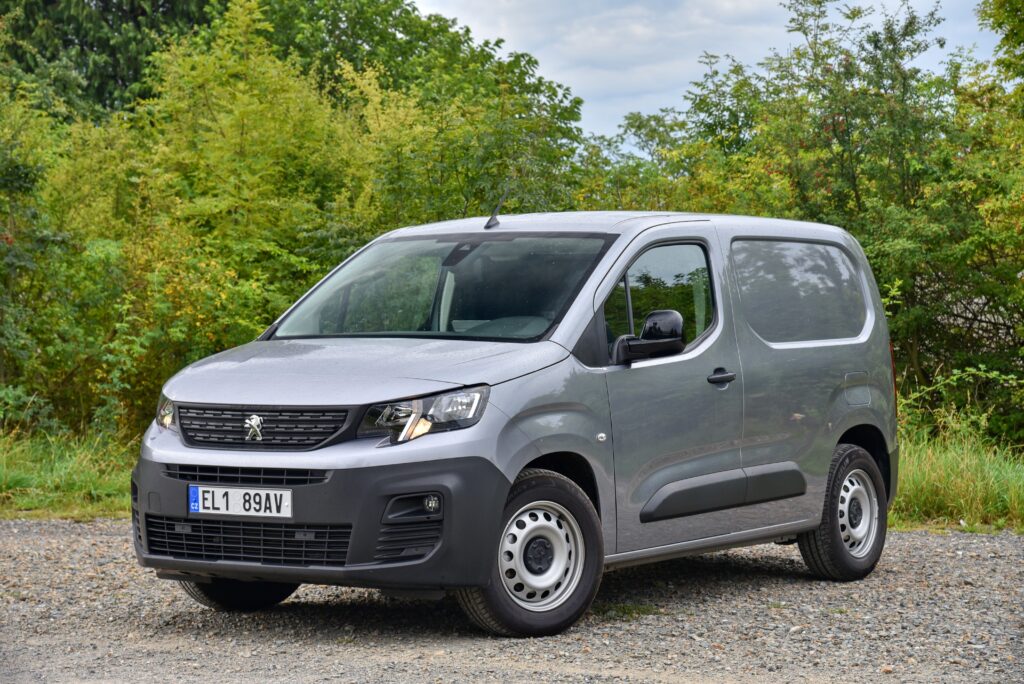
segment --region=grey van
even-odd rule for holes
[[[875,282],[858,242],[838,227],[779,220],[683,213],[542,213],[460,220],[395,230],[366,245],[325,277],[253,342],[194,363],[167,382],[132,476],[133,531],[137,559],[205,605],[224,610],[255,610],[275,605],[305,582],[370,587],[401,593],[452,593],[475,624],[496,634],[523,636],[554,634],[575,623],[593,601],[604,570],[747,544],[795,542],[813,575],[842,582],[870,574],[882,552],[898,468],[893,372],[887,327]]]

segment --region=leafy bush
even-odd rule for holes
[[[15,379],[5,404],[12,415],[17,397],[29,396],[55,420],[69,427],[135,432],[149,419],[162,381],[188,362],[253,339],[303,291],[365,241],[394,226],[487,211],[502,187],[510,184],[517,199],[509,204],[527,209],[568,204],[567,180],[579,103],[534,74],[535,65],[514,56],[503,62],[489,49],[474,49],[460,33],[448,58],[480,83],[441,100],[409,86],[392,90],[383,84],[401,79],[367,64],[362,71],[343,61],[329,72],[304,71],[300,60],[280,57],[274,29],[253,0],[237,0],[201,34],[175,41],[153,55],[146,90],[151,96],[100,122],[51,119],[14,94],[0,120],[13,126],[24,118],[42,132],[29,137],[21,124],[8,149],[31,151],[10,157],[9,203],[26,206],[15,233],[4,242],[8,304],[0,320],[0,334],[12,341],[0,350],[0,379]]]

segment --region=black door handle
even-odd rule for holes
[[[715,384],[717,385],[730,383],[736,379],[736,373],[728,371],[723,368],[716,368],[711,375],[707,376],[707,381],[711,384]]]

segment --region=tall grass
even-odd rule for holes
[[[995,443],[985,434],[983,417],[951,410],[940,410],[930,415],[928,424],[911,414],[901,427],[899,481],[897,497],[891,512],[891,520],[896,526],[922,524],[957,525],[971,529],[981,526],[1010,527],[1024,533],[1024,459],[1020,453]]]
[[[138,445],[130,440],[120,440],[97,436],[87,437],[0,434],[0,517],[54,517],[86,519],[102,516],[122,516],[128,514],[130,502],[130,471],[137,454]]]

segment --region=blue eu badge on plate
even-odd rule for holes
[[[199,491],[198,487],[194,485],[189,485],[189,508],[190,512],[200,512],[199,495]]]

